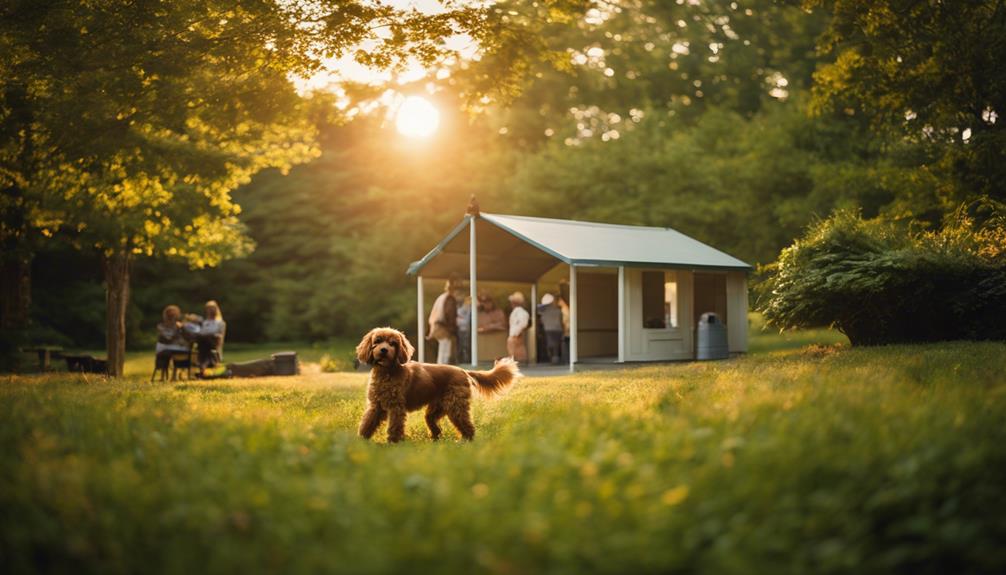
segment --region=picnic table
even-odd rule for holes
[[[40,345],[30,347],[22,348],[22,352],[36,352],[38,356],[39,367],[40,371],[48,371],[50,366],[50,361],[54,353],[62,352],[63,348],[59,346]]]

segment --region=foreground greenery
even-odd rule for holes
[[[1006,483],[1006,345],[997,342],[866,348],[811,346],[721,362],[680,364],[527,379],[498,400],[475,402],[476,442],[430,442],[420,416],[409,420],[407,443],[395,446],[361,441],[353,432],[363,407],[364,374],[342,373],[271,379],[149,385],[133,377],[111,382],[63,375],[8,377],[0,388],[0,551],[10,571],[329,572],[665,572],[669,570],[724,573],[889,572],[1002,572],[1006,567],[1003,487]]]

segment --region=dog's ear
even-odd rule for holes
[[[372,343],[374,332],[377,330],[371,330],[365,335],[356,348],[357,359],[361,363],[372,364]]]
[[[397,336],[399,340],[398,351],[398,363],[405,364],[409,362],[415,350],[413,346],[404,334],[398,331]]]

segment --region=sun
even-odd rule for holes
[[[439,126],[440,114],[436,107],[422,96],[408,96],[399,107],[396,113],[396,127],[399,133],[405,136],[413,138],[427,138],[433,135]]]

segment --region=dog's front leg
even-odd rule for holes
[[[388,441],[391,443],[395,443],[404,439],[404,434],[407,412],[403,409],[397,408],[391,410],[389,414],[388,435]]]
[[[358,431],[359,435],[366,439],[370,439],[379,426],[388,415],[388,412],[375,403],[370,403],[361,420]]]

